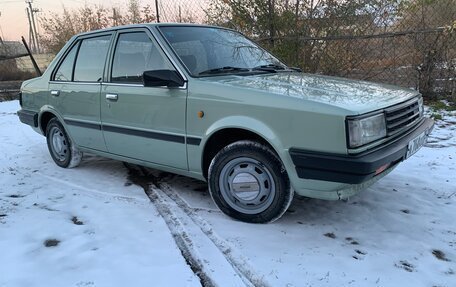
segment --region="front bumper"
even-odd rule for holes
[[[406,156],[409,142],[424,132],[428,136],[432,130],[434,123],[433,119],[425,118],[415,129],[396,141],[373,151],[369,151],[354,155],[342,155],[319,153],[305,151],[294,148],[290,148],[289,152],[299,178],[354,184],[359,184],[367,181],[378,175],[383,167],[389,168],[404,160]]]

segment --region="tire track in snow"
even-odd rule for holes
[[[213,231],[212,226],[199,216],[177,193],[173,188],[143,167],[125,164],[130,171],[130,180],[143,187],[146,193],[155,205],[157,209],[164,219],[174,237],[179,248],[192,269],[200,278],[203,286],[224,286],[229,282],[230,286],[271,286],[265,281],[262,276],[252,271],[253,267],[241,256],[235,253],[226,241],[219,236]]]
[[[203,287],[207,287],[218,286],[205,270],[203,263],[196,255],[195,257],[196,252],[193,241],[186,230],[184,222],[175,213],[171,211],[171,207],[167,200],[160,191],[152,183],[146,188],[144,190],[157,209],[167,225],[183,257],[195,275],[197,275]]]
[[[263,286],[267,287],[272,285],[264,281],[263,276],[254,272],[254,267],[241,255],[236,253],[228,243],[215,232],[209,223],[198,215],[196,213],[178,194],[173,188],[166,183],[160,181],[160,186],[162,191],[176,203],[178,207],[182,209],[213,243],[225,257],[226,259],[241,276],[248,280],[249,285],[258,286]]]
[[[93,197],[106,199],[107,198],[127,202],[135,202],[139,204],[143,204],[148,202],[149,200],[135,197],[130,197],[123,195],[112,193],[105,192],[98,190],[90,188],[85,187],[81,185],[73,183],[63,179],[58,178],[54,176],[51,176],[39,171],[35,173],[51,181],[55,182],[59,184],[65,185],[73,189],[79,193],[83,193],[85,196],[89,196]]]

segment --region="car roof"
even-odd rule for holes
[[[186,27],[184,26],[193,27],[205,27],[216,28],[232,30],[228,28],[211,25],[200,24],[188,23],[143,23],[141,24],[133,24],[117,26],[102,29],[85,32],[77,34],[76,36],[81,36],[88,35],[105,32],[121,30],[126,29],[137,28],[158,27],[168,27],[172,26],[179,27]]]

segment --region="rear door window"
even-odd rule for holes
[[[74,73],[74,81],[91,82],[101,82],[103,76],[103,72],[106,58],[110,42],[111,35],[104,36],[96,37],[82,40],[79,51],[76,61]]]

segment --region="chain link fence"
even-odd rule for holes
[[[228,27],[242,32],[253,39],[282,59],[287,65],[299,67],[305,72],[346,77],[398,85],[419,90],[428,99],[447,99],[456,102],[456,0],[254,0],[142,0],[125,0],[124,6],[114,7],[85,6],[71,11],[67,10],[60,14],[44,16],[41,24],[43,32],[41,39],[50,53],[56,53],[71,36],[77,33],[117,25],[142,22],[183,22],[211,24]],[[10,52],[14,47],[7,48],[3,41],[0,45],[0,81],[5,80],[13,74],[28,72],[18,60],[4,59],[6,54],[21,53],[17,51]]]
[[[209,1],[205,0],[196,0],[192,1],[180,0],[158,0],[157,2],[159,18],[160,22],[167,22],[190,23],[206,23],[206,10],[209,6]]]
[[[398,85],[419,90],[428,99],[444,99],[456,100],[456,0],[355,0],[351,1],[299,0],[215,0],[210,2],[202,0],[190,1],[179,0],[173,1],[160,0],[159,4],[160,22],[189,22],[214,24],[233,28],[244,33],[278,56],[289,65],[300,67],[306,72],[346,77]]]

